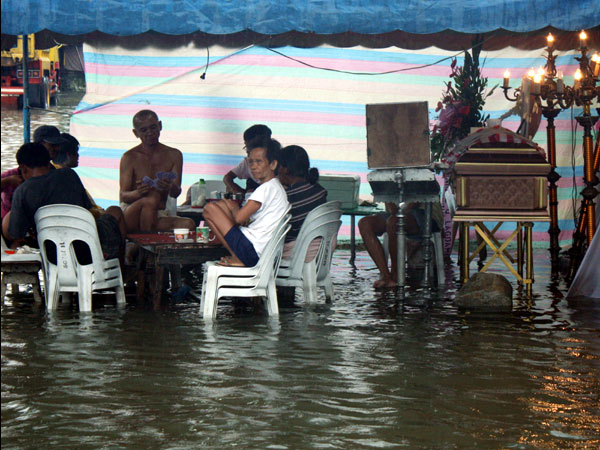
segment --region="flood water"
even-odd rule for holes
[[[92,313],[80,314],[75,306],[64,303],[50,315],[30,297],[8,297],[2,308],[2,390],[1,433],[2,448],[153,448],[184,449],[236,447],[246,449],[468,448],[600,448],[600,306],[593,300],[566,301],[564,282],[551,280],[547,250],[536,250],[534,294],[530,300],[516,290],[513,313],[498,315],[463,314],[453,304],[456,263],[449,270],[447,288],[430,299],[414,287],[403,302],[391,292],[377,292],[371,287],[378,273],[365,251],[357,253],[356,267],[349,266],[349,250],[336,250],[332,269],[335,297],[333,304],[303,305],[301,290],[297,294],[297,308],[284,308],[277,319],[224,300],[214,323],[206,323],[199,317],[199,284],[194,270],[185,275],[193,290],[183,301],[171,301],[163,311],[155,312],[138,306],[132,297],[126,308],[118,311],[111,296],[99,297]],[[23,132],[2,112],[2,166],[9,167],[4,144],[18,146]],[[50,119],[66,130],[69,106],[31,118],[37,124]],[[508,271],[494,266],[512,281]]]

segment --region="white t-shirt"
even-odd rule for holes
[[[239,228],[253,245],[256,252],[259,257],[270,240],[278,223],[283,216],[289,205],[286,193],[278,178],[274,178],[265,183],[260,185],[246,200],[253,200],[258,202],[262,205],[250,218],[250,226]]]
[[[240,179],[251,179],[259,185],[259,181],[253,177],[249,167],[248,158],[244,157],[242,161],[234,168],[233,167],[232,171],[236,176],[236,177]]]

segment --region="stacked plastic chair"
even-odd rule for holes
[[[126,300],[120,266],[118,258],[105,260],[101,247],[95,221],[91,213],[82,207],[65,204],[55,204],[39,208],[35,215],[35,219],[46,282],[45,295],[47,310],[55,310],[61,294],[69,298],[73,293],[78,293],[79,303],[80,312],[92,311],[92,292],[97,291],[111,289],[115,291],[118,305],[125,305]],[[76,240],[87,244],[91,255],[91,262],[83,264],[78,260],[73,244]],[[49,259],[48,250],[54,244],[56,250],[56,256]]]
[[[214,262],[205,262],[200,312],[204,319],[211,320],[216,318],[218,300],[223,297],[262,297],[266,302],[268,315],[278,315],[279,311],[276,292],[275,279],[281,258],[285,236],[290,228],[289,222],[291,215],[286,212],[278,224],[272,237],[262,253],[257,264],[252,267],[242,267],[222,266]]]
[[[337,234],[341,225],[340,218],[342,214],[340,201],[332,201],[319,206],[310,212],[305,219],[293,247],[290,257],[281,261],[276,281],[276,286],[298,287],[302,288],[306,303],[316,303],[318,296],[317,287],[324,287],[326,301],[330,302],[333,298],[333,286],[330,275],[330,270],[334,246],[334,238]]]

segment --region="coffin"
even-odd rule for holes
[[[547,176],[551,168],[540,148],[529,141],[523,140],[503,142],[499,139],[474,140],[474,142],[458,159],[454,167],[456,178],[456,191],[457,215],[466,214],[496,215],[504,213],[511,215],[520,214],[547,216],[548,192]]]

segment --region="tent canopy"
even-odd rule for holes
[[[110,35],[127,36],[152,31],[173,35],[190,34],[198,31],[211,34],[231,34],[247,30],[270,35],[294,31],[328,34],[351,32],[366,34],[379,34],[400,30],[408,33],[429,34],[449,30],[465,33],[480,33],[500,29],[516,32],[529,32],[550,26],[557,29],[573,31],[595,27],[600,23],[600,2],[596,0],[546,0],[542,2],[527,0],[307,0],[108,0],[102,1],[60,0],[1,0],[1,22],[3,34],[18,35],[35,33],[45,30],[66,35],[79,35],[99,31]]]

